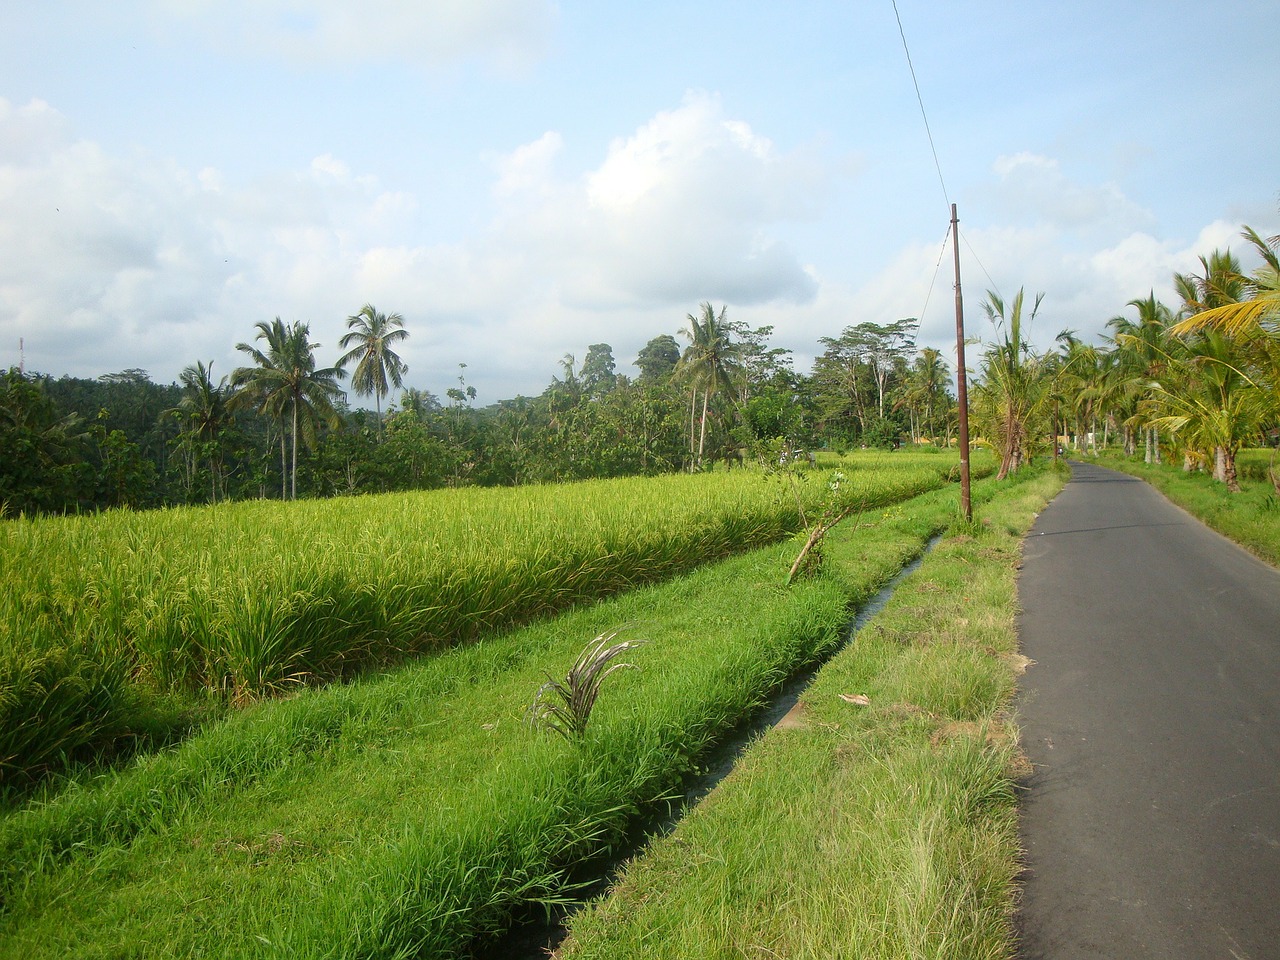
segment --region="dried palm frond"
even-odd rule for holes
[[[613,642],[618,635],[618,631],[609,631],[597,637],[584,649],[562,682],[550,677],[538,690],[528,713],[529,723],[555,731],[568,739],[582,736],[604,679],[616,670],[635,666],[633,664],[612,662],[616,657],[648,641],[640,640]]]

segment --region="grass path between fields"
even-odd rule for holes
[[[1016,651],[1016,578],[1022,535],[1064,482],[1062,475],[1047,473],[1008,488],[979,508],[980,523],[945,538],[897,588],[891,600],[819,674],[787,721],[755,741],[726,780],[670,834],[631,862],[609,896],[576,916],[558,955],[565,960],[644,958],[932,958],[1005,958],[1010,957],[1018,848],[1014,783],[1021,761],[1009,706],[1018,676],[1027,664]]]
[[[670,793],[706,748],[800,666],[835,648],[850,611],[872,595],[955,516],[955,488],[849,518],[829,536],[820,574],[783,586],[798,542],[775,545],[367,680],[258,706],[171,750],[0,819],[0,957],[217,956],[394,957],[459,955],[480,936],[504,928],[513,907],[559,894],[566,868],[619,838],[636,810]],[[546,674],[561,675],[592,636],[623,626],[651,642],[630,656],[638,668],[611,676],[584,740],[574,744],[527,726],[523,715]]]

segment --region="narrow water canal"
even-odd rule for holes
[[[823,658],[803,668],[782,685],[762,707],[730,731],[701,758],[696,772],[687,777],[676,796],[653,816],[635,825],[632,840],[613,851],[609,858],[594,864],[593,876],[581,879],[580,899],[572,906],[553,908],[549,914],[539,905],[502,937],[477,947],[473,954],[476,960],[545,960],[565,936],[570,916],[591,901],[605,896],[623,864],[642,853],[649,842],[673,831],[680,821],[730,773],[749,744],[762,733],[777,725],[791,712],[820,669],[851,642],[861,628],[883,608],[903,579],[915,571],[940,539],[937,535],[928,542],[920,555],[903,569],[858,610],[846,629],[843,641]]]

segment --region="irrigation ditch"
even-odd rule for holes
[[[857,610],[842,631],[842,641],[826,653],[802,667],[769,694],[767,701],[746,716],[698,760],[697,766],[668,797],[636,817],[624,841],[578,866],[568,881],[563,901],[528,905],[503,936],[475,944],[470,955],[477,960],[545,960],[567,935],[569,922],[575,914],[590,903],[607,896],[623,865],[642,854],[651,842],[674,831],[683,819],[731,773],[744,752],[756,738],[785,721],[822,668],[851,644],[861,629],[885,607],[902,581],[917,570],[944,535],[938,533],[928,540],[919,553]]]

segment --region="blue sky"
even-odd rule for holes
[[[322,362],[333,363],[346,318],[367,302],[406,318],[407,383],[442,395],[464,369],[482,404],[543,390],[567,353],[581,361],[591,343],[610,342],[622,373],[649,338],[679,332],[704,299],[752,326],[768,325],[806,373],[821,339],[859,322],[922,316],[920,341],[954,353],[950,255],[938,269],[951,201],[959,205],[967,323],[972,336],[991,334],[979,305],[985,290],[1046,292],[1032,335],[1045,346],[1065,327],[1091,339],[1148,290],[1172,303],[1170,276],[1221,246],[1248,257],[1240,224],[1280,234],[1280,103],[1270,83],[1280,26],[1271,2],[898,2],[945,183],[940,185],[891,3],[659,2],[632,4],[534,0],[367,0],[358,7],[335,0],[124,0],[111,4],[48,1],[0,8],[0,365],[16,365],[21,338],[28,370],[90,377],[138,366],[165,383],[198,358],[229,374],[259,320],[308,321]]]

